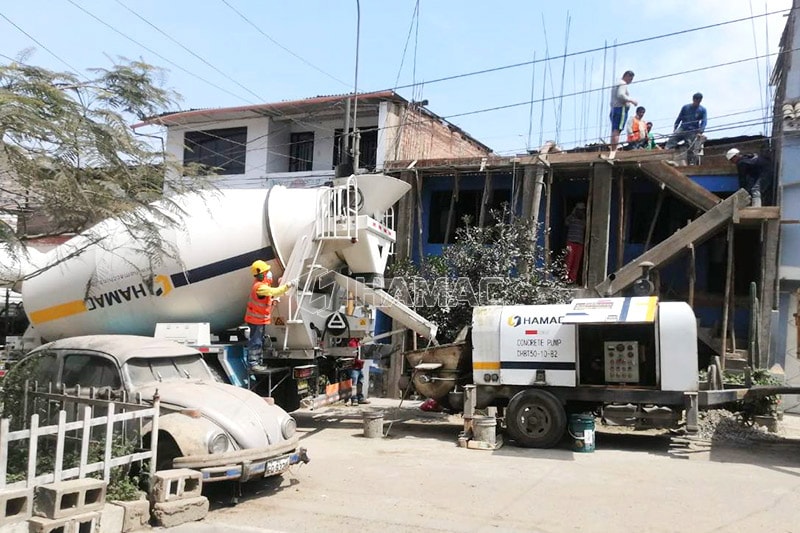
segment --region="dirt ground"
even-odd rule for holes
[[[213,507],[205,521],[173,529],[192,532],[257,531],[310,532],[351,531],[368,532],[474,532],[495,531],[557,532],[572,531],[701,532],[800,531],[800,425],[800,418],[786,416],[782,435],[792,438],[746,446],[712,446],[706,441],[691,444],[670,438],[669,434],[599,431],[594,453],[574,453],[568,441],[551,450],[517,448],[508,444],[494,451],[458,448],[457,437],[463,423],[460,417],[420,412],[416,402],[405,402],[401,410],[397,400],[376,400],[367,408],[385,408],[387,437],[365,439],[359,407],[334,406],[315,412],[294,413],[312,463],[296,466],[281,478],[246,483],[237,505],[231,503],[235,485],[215,486],[206,491]]]

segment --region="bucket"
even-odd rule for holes
[[[363,435],[367,438],[379,438],[383,437],[383,412],[379,410],[371,410],[363,412]]]
[[[474,440],[485,442],[494,445],[496,444],[496,426],[497,424],[495,416],[475,416],[473,419],[473,436]]]
[[[595,448],[595,418],[593,414],[581,413],[583,414],[571,414],[569,418],[569,433],[573,440],[573,451],[578,452],[593,452]]]

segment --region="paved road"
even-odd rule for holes
[[[202,525],[194,524],[182,531],[234,531],[233,526],[290,532],[474,532],[495,531],[560,532],[569,531],[592,532],[627,531],[645,532],[800,531],[800,445],[794,444],[745,449],[717,449],[674,447],[668,438],[634,434],[598,434],[595,453],[572,453],[568,442],[552,450],[532,450],[506,446],[496,451],[468,450],[456,447],[456,437],[461,427],[461,419],[406,410],[390,416],[414,419],[392,425],[388,438],[364,439],[358,408],[336,407],[316,413],[298,413],[298,420],[312,463],[296,467],[281,479],[248,483],[237,506],[229,505],[233,487],[218,487],[209,492],[213,509]]]

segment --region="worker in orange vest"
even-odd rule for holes
[[[647,141],[647,130],[646,123],[643,119],[646,109],[642,106],[636,107],[636,113],[628,127],[627,143],[628,143],[627,149],[634,149],[645,148]]]
[[[247,360],[251,370],[256,371],[265,369],[262,365],[264,326],[271,324],[271,312],[274,298],[285,293],[294,285],[290,282],[277,287],[272,287],[270,267],[264,260],[257,260],[251,264],[251,272],[255,279],[250,291],[250,295],[246,310],[245,321],[249,327],[249,336]]]

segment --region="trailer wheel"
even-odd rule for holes
[[[535,448],[549,448],[555,446],[563,437],[566,427],[566,414],[562,404],[555,396],[548,392],[536,389],[519,392],[509,402],[506,412],[506,424],[510,435],[519,446]]]

